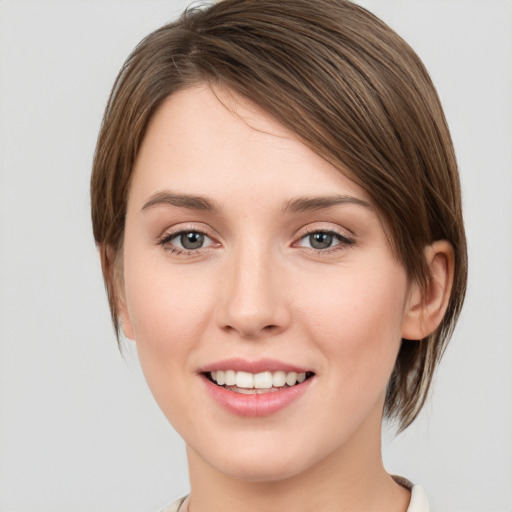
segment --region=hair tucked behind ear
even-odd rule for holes
[[[428,268],[423,257],[424,247],[436,240],[448,240],[455,250],[455,271],[453,289],[446,314],[439,328],[423,340],[403,341],[388,389],[385,412],[389,418],[397,418],[402,429],[412,422],[425,402],[435,368],[439,362],[461,309],[465,292],[467,264],[459,179],[451,139],[436,91],[421,61],[407,44],[385,24],[361,7],[344,0],[224,0],[207,8],[187,10],[180,19],[157,30],[144,39],[130,56],[119,73],[106,108],[95,156],[91,183],[92,215],[95,240],[100,248],[114,326],[119,334],[117,315],[118,290],[113,279],[113,265],[121,251],[127,196],[133,166],[149,120],[164,98],[178,90],[200,83],[221,85],[255,102],[291,130],[306,144],[367,191],[373,199],[386,226],[394,252],[403,263],[411,280],[425,287],[429,280]]]

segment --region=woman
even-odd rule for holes
[[[450,137],[437,95],[422,63],[406,43],[377,18],[354,4],[340,0],[226,0],[205,9],[189,10],[179,20],[150,34],[128,58],[113,88],[98,141],[91,184],[93,224],[116,331],[135,341],[145,377],[161,409],[186,443],[191,486],[190,496],[165,509],[198,512],[222,510],[412,511],[429,510],[423,490],[402,478],[389,476],[382,464],[380,443],[383,414],[404,429],[415,419],[425,401],[432,378],[462,306],[466,280],[466,248],[457,169]]]

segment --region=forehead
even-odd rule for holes
[[[205,86],[182,90],[168,97],[159,108],[150,122],[135,164],[130,193],[130,201],[142,201],[144,197],[166,188],[174,190],[183,188],[186,193],[212,194],[220,200],[233,200],[233,194],[243,195],[245,199],[259,200],[261,196],[286,195],[291,198],[297,195],[331,195],[335,193],[351,194],[371,203],[366,192],[348,178],[339,170],[297,139],[294,134],[253,103],[227,90],[210,88]]]

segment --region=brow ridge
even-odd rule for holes
[[[166,205],[189,209],[193,210],[213,212],[218,212],[219,208],[214,201],[211,200],[199,195],[176,193],[169,191],[162,191],[154,193],[143,206],[142,211],[148,210],[157,206]]]
[[[289,201],[284,205],[283,210],[285,212],[289,211],[295,213],[299,213],[308,211],[324,209],[334,206],[348,204],[352,204],[364,207],[374,212],[373,206],[368,202],[350,195],[334,195],[332,196],[304,197],[297,198]]]
[[[197,195],[178,193],[167,191],[159,191],[152,195],[146,203],[142,206],[142,211],[148,210],[157,206],[166,205],[193,210],[219,213],[220,207],[213,201],[203,196]],[[374,210],[373,206],[368,202],[350,195],[335,195],[329,196],[300,197],[287,201],[283,206],[283,213],[291,212],[298,213],[323,209],[339,205],[352,204],[364,207],[372,211]]]

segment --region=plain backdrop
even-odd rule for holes
[[[0,0],[0,512],[140,512],[153,510],[188,491],[184,447],[155,404],[143,380],[130,342],[124,360],[117,351],[89,220],[88,182],[97,131],[108,93],[118,69],[134,45],[151,30],[174,18],[188,2],[181,0]],[[419,420],[408,431],[394,439],[388,432],[384,436],[384,457],[388,470],[426,486],[436,512],[511,512],[512,503],[512,200],[512,2],[508,0],[377,0],[360,2],[382,17],[414,47],[428,67],[442,99],[454,139],[462,177],[470,259],[470,281],[464,313],[438,373],[434,393]]]

